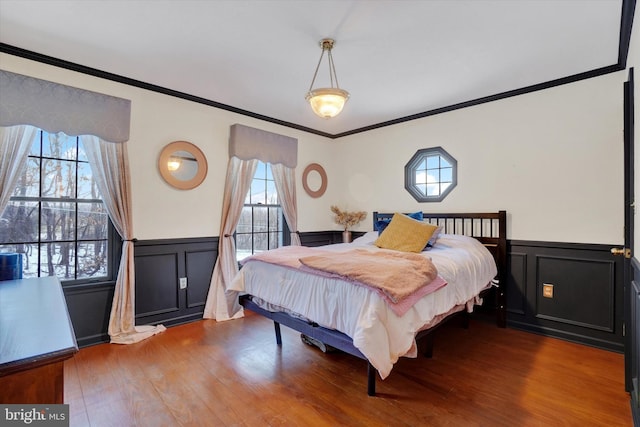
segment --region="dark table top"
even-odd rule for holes
[[[65,297],[59,280],[55,277],[40,277],[27,279],[0,281],[0,376],[69,358],[78,351],[75,336],[68,312]]]

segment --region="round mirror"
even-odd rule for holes
[[[327,186],[327,176],[325,171],[322,166],[316,163],[311,163],[305,169],[302,178],[303,187],[306,193],[313,198],[317,198],[322,196],[326,190]]]
[[[175,141],[165,146],[161,152],[158,162],[158,167],[161,175],[166,182],[176,188],[184,190],[195,188],[203,182],[207,173],[207,164],[205,156],[199,148],[189,142],[183,141]]]

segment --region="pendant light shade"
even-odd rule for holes
[[[311,83],[309,91],[306,96],[306,100],[310,103],[311,107],[315,114],[323,118],[331,118],[337,116],[342,110],[350,95],[347,91],[339,88],[337,77],[331,51],[334,45],[334,39],[323,39],[320,43],[322,52]],[[327,52],[329,67],[329,76],[331,88],[313,88],[325,51]]]
[[[317,115],[324,118],[329,118],[337,116],[342,110],[349,96],[347,91],[337,88],[321,88],[310,91],[307,95],[306,98],[314,112]]]

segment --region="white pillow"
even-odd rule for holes
[[[376,231],[371,231],[357,238],[352,241],[352,244],[360,246],[367,245],[372,245],[374,241],[378,238],[378,232]]]

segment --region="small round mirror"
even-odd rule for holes
[[[160,155],[158,162],[158,167],[161,175],[166,182],[176,188],[185,190],[195,188],[203,182],[207,173],[207,164],[205,156],[199,148],[189,142],[183,141],[175,141],[165,146]]]
[[[327,176],[323,167],[315,162],[307,166],[303,172],[302,179],[303,188],[310,197],[316,198],[320,197],[325,193],[327,186]]]

